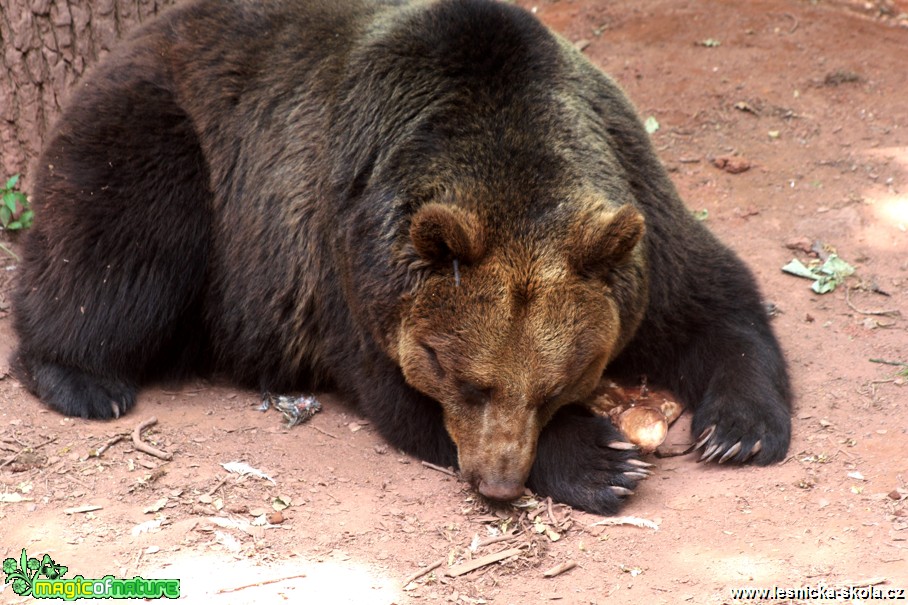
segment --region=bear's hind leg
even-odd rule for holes
[[[25,242],[14,304],[15,326],[20,341],[15,362],[25,384],[44,401],[67,415],[106,418],[124,413],[134,404],[136,389],[146,379],[186,371],[191,360],[183,351],[204,337],[200,298],[206,281],[211,197],[207,167],[192,123],[151,68],[128,64],[103,70],[85,85],[67,110],[39,162],[34,191],[36,223]]]

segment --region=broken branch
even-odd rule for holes
[[[272,584],[288,580],[307,577],[305,573],[298,574],[267,580],[232,588],[219,589],[216,594],[221,594],[235,592],[249,588]]]
[[[120,441],[126,438],[129,435],[124,433],[125,434],[119,434],[110,439],[104,444],[96,450],[92,452],[89,452],[89,457],[99,457],[108,449]]]
[[[7,458],[0,464],[0,468],[12,463],[21,455],[27,451],[31,450],[34,451],[57,440],[57,437],[54,437],[38,445],[34,446],[28,446],[24,447],[17,452],[11,456]]]
[[[444,564],[445,558],[443,557],[428,566],[417,572],[405,579],[401,586],[405,588],[412,582],[428,574]]]
[[[145,429],[151,427],[157,423],[156,417],[152,417],[137,426],[132,433],[132,441],[136,450],[164,460],[172,460],[172,455],[146,443],[141,438],[141,432]]]
[[[649,528],[654,530],[658,530],[659,526],[656,522],[643,518],[627,516],[620,517],[616,517],[606,518],[592,524],[588,527],[605,526],[612,526],[629,525],[644,528]]]
[[[454,577],[462,575],[470,572],[490,564],[503,560],[521,553],[521,548],[512,548],[478,558],[450,568],[447,572],[447,575]]]
[[[559,564],[551,568],[543,573],[543,577],[547,578],[551,578],[559,575],[574,568],[577,564],[573,561],[570,560]]]
[[[421,461],[421,464],[426,467],[451,476],[456,477],[456,473],[451,470],[450,469],[433,464],[426,461]]]

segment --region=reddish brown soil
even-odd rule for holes
[[[540,507],[540,527],[558,530],[558,542],[535,532],[524,511],[490,511],[459,481],[391,449],[343,403],[323,396],[326,409],[307,425],[285,429],[277,412],[256,412],[257,394],[202,382],[143,391],[137,410],[108,424],[65,418],[45,409],[10,376],[0,381],[0,492],[22,502],[0,503],[0,557],[48,553],[75,576],[178,577],[189,602],[421,603],[730,603],[734,587],[786,587],[875,583],[879,589],[908,588],[908,389],[900,367],[870,361],[908,362],[908,22],[908,2],[614,0],[609,2],[557,1],[536,4],[540,18],[573,41],[585,40],[585,53],[622,84],[643,114],[660,122],[654,141],[691,209],[708,210],[707,224],[746,258],[777,313],[774,323],[790,361],[797,394],[793,444],[786,462],[766,468],[699,466],[691,456],[655,460],[655,476],[642,484],[624,512],[659,522],[659,530],[630,527],[591,527],[599,518],[560,507]],[[793,256],[808,262],[808,254],[785,247],[799,238],[833,251],[858,269],[846,286],[820,297],[809,289],[810,282],[780,272]],[[159,421],[144,436],[174,456],[170,463],[136,451],[127,437],[96,458],[89,453],[153,415]],[[522,554],[457,577],[441,575],[452,564],[522,545]],[[279,526],[236,529],[221,526],[230,520],[248,523],[279,496],[291,499]],[[2,272],[0,360],[15,346],[6,311],[12,270]],[[241,460],[269,474],[276,482],[227,474],[219,463]],[[507,518],[523,532],[513,541],[469,549],[500,530]],[[400,581],[439,559],[442,566],[403,589]],[[669,443],[689,443],[686,417],[669,434]],[[555,578],[543,578],[543,571],[569,560],[577,567]],[[714,165],[721,156],[750,169],[735,175]],[[157,519],[161,527],[137,535],[136,526]],[[94,512],[65,514],[65,508],[97,504]],[[22,603],[7,586],[1,599]]]

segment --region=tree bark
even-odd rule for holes
[[[45,137],[59,113],[67,93],[82,76],[87,68],[110,50],[122,35],[176,0],[0,0],[0,154],[0,180],[21,172],[27,188],[29,163],[36,158]]]

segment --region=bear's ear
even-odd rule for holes
[[[456,206],[432,202],[425,204],[413,216],[410,228],[410,235],[414,248],[423,259],[432,262],[439,262],[455,259],[468,263],[478,261],[483,253],[482,233],[479,221],[474,213]]]
[[[611,267],[624,261],[641,239],[645,230],[644,218],[640,212],[630,204],[625,204],[612,214],[602,214],[578,225],[575,231],[575,245],[570,252],[571,265],[581,274],[600,274],[608,271]]]

